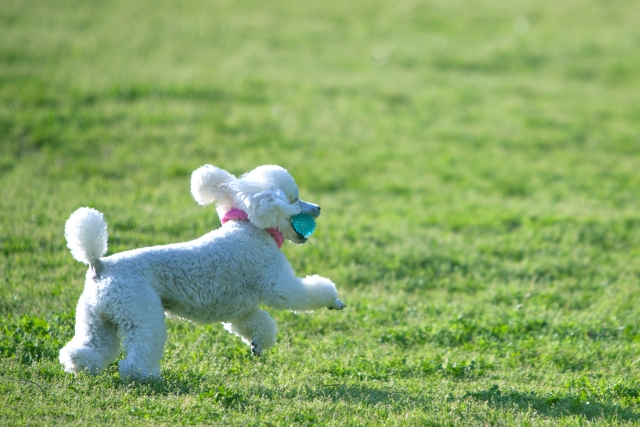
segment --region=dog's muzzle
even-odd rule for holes
[[[312,203],[306,202],[302,200],[299,200],[299,204],[300,208],[301,208],[300,213],[308,214],[316,218],[320,216],[321,210],[320,206],[316,205]]]

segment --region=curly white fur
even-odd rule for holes
[[[103,258],[107,248],[107,227],[102,214],[94,209],[80,207],[67,221],[65,234],[74,259],[90,265],[84,289],[77,306],[75,336],[60,352],[60,360],[67,372],[86,372],[97,374],[119,357],[121,340],[126,356],[118,363],[121,377],[142,380],[159,375],[166,334],[164,319],[165,313],[198,322],[222,322],[227,330],[241,337],[257,356],[275,344],[277,330],[275,321],[258,306],[261,302],[273,308],[297,311],[310,311],[324,307],[339,309],[346,307],[337,297],[336,287],[330,280],[316,275],[298,279],[266,228],[279,228],[286,239],[299,243],[307,241],[292,229],[289,217],[302,211],[318,216],[321,210],[318,206],[299,200],[297,186],[287,171],[277,166],[262,166],[238,179],[221,169],[206,164],[192,174],[191,191],[197,202],[203,205],[215,202],[221,218],[233,207],[247,211],[249,221],[232,221],[194,241],[127,251]]]

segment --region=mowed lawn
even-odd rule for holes
[[[173,1],[3,0],[0,4],[0,425],[254,425],[603,426],[640,424],[640,5],[637,0],[526,0],[270,1],[191,0]],[[161,379],[145,384],[120,380],[115,363],[100,377],[65,375],[56,354],[73,335],[75,305],[82,290],[85,267],[72,259],[63,236],[65,219],[81,205],[104,211],[110,232],[109,253],[193,239],[220,225],[213,207],[198,207],[189,192],[190,173],[202,164],[214,164],[239,175],[261,164],[280,164],[295,176],[303,199],[320,204],[323,212],[310,245],[282,247],[299,275],[320,274],[335,281],[347,309],[301,314],[270,310],[280,329],[276,346],[260,358],[218,324],[198,325],[170,318]]]

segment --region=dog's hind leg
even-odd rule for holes
[[[286,309],[299,312],[310,311],[316,310],[322,308],[341,310],[346,306],[337,298],[338,294],[334,283],[327,279],[317,275],[298,278],[294,276],[290,278],[281,278],[277,284],[265,287],[266,291],[263,296],[264,301],[268,306],[280,309]]]
[[[102,372],[108,365],[116,360],[120,353],[119,337],[116,325],[108,320],[96,304],[92,295],[85,292],[80,298],[76,311],[75,337],[65,346],[61,349],[59,359],[63,365],[66,372],[72,373],[87,372],[94,375]]]
[[[263,350],[267,350],[275,344],[277,331],[276,323],[273,319],[267,312],[256,307],[244,316],[234,319],[229,323],[223,323],[226,330],[241,337],[244,342],[251,346],[253,355],[260,356]]]
[[[139,304],[130,305],[128,316],[122,320],[124,336],[123,345],[125,353],[125,358],[119,362],[120,377],[143,381],[147,380],[151,377],[160,377],[160,361],[163,355],[163,351],[167,336],[164,320],[164,312],[159,298],[154,294],[149,294],[140,299]]]

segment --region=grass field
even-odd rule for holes
[[[380,0],[345,2],[276,0],[272,2],[216,0],[150,1],[2,0],[0,10],[0,425],[371,425],[597,426],[640,425],[640,8],[637,0],[496,1]],[[334,280],[348,309],[299,315],[271,310],[280,328],[277,345],[260,359],[219,325],[199,325],[170,319],[161,379],[147,384],[121,382],[114,364],[100,377],[65,375],[56,352],[72,337],[75,305],[83,287],[84,266],[72,260],[63,237],[64,220],[80,205],[102,210],[110,226],[109,254],[143,246],[190,240],[220,225],[213,208],[198,207],[189,193],[189,173],[207,162],[240,174],[260,164],[277,163],[295,175],[303,198],[323,207],[311,245],[282,247],[299,275],[317,273]]]

